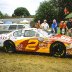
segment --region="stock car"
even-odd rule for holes
[[[69,53],[72,49],[72,37],[66,36],[67,35],[56,34],[52,34],[51,31],[49,31],[47,32],[41,29],[31,28],[23,28],[25,29],[15,30],[14,31],[4,34],[0,34],[0,46],[4,48],[6,52],[13,52],[18,51],[33,52],[48,53],[50,53],[52,56],[61,57],[65,56],[68,51]]]

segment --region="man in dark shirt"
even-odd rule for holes
[[[67,35],[71,37],[72,37],[72,18],[70,19],[69,20],[67,24],[67,30],[68,28]]]
[[[67,35],[71,37],[72,37],[72,28],[68,30]]]
[[[72,19],[69,19],[68,23],[67,21],[67,27],[68,29],[72,28]]]

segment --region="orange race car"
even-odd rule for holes
[[[0,37],[0,46],[2,47],[8,52],[20,51],[33,52],[48,53],[49,53],[54,56],[58,57],[62,57],[66,55],[66,53],[71,53],[72,47],[72,37],[67,36],[58,34],[55,35],[53,34],[49,31],[48,32],[44,31],[41,29],[32,28],[28,28],[28,29],[15,30],[11,32],[5,34],[1,34]]]

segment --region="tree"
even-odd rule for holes
[[[72,13],[72,0],[60,0],[62,1],[59,0],[59,7],[60,9],[61,7],[60,12],[59,14],[63,14],[64,15],[59,15],[60,18],[64,19],[66,15],[68,15],[71,11]],[[67,12],[67,13],[64,12],[65,8]],[[62,18],[62,16],[63,16],[63,17]]]
[[[3,16],[2,12],[0,10],[0,18],[4,17]]]
[[[36,22],[39,18],[42,22],[44,19],[47,19],[49,24],[50,21],[51,23],[54,18],[58,21],[64,20],[65,16],[69,14],[71,11],[72,13],[72,0],[51,0],[49,1],[45,1],[41,2],[39,7],[37,11],[36,10],[36,14],[34,19]],[[66,15],[64,11],[64,10],[66,9]]]
[[[18,7],[18,8],[14,10],[14,14],[11,15],[14,16],[14,15],[17,16],[30,16],[30,15],[29,11],[25,8],[21,7]]]
[[[59,4],[60,7],[65,8],[65,7],[70,11],[68,12],[72,12],[72,0],[58,0]]]
[[[51,0],[52,4],[57,8],[58,8],[58,18],[59,20],[63,20],[67,14],[68,15],[71,11],[72,13],[72,0]],[[65,12],[66,10],[66,14]]]
[[[48,23],[51,23],[53,19],[57,19],[57,8],[54,6],[53,5],[51,2],[52,1],[44,1],[42,2],[41,2],[39,7],[36,13],[34,20],[36,21],[40,19],[42,21],[45,19],[47,19]]]

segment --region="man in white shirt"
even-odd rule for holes
[[[44,20],[44,23],[41,24],[41,28],[46,31],[48,31],[49,27],[49,23],[48,25],[47,20]]]

